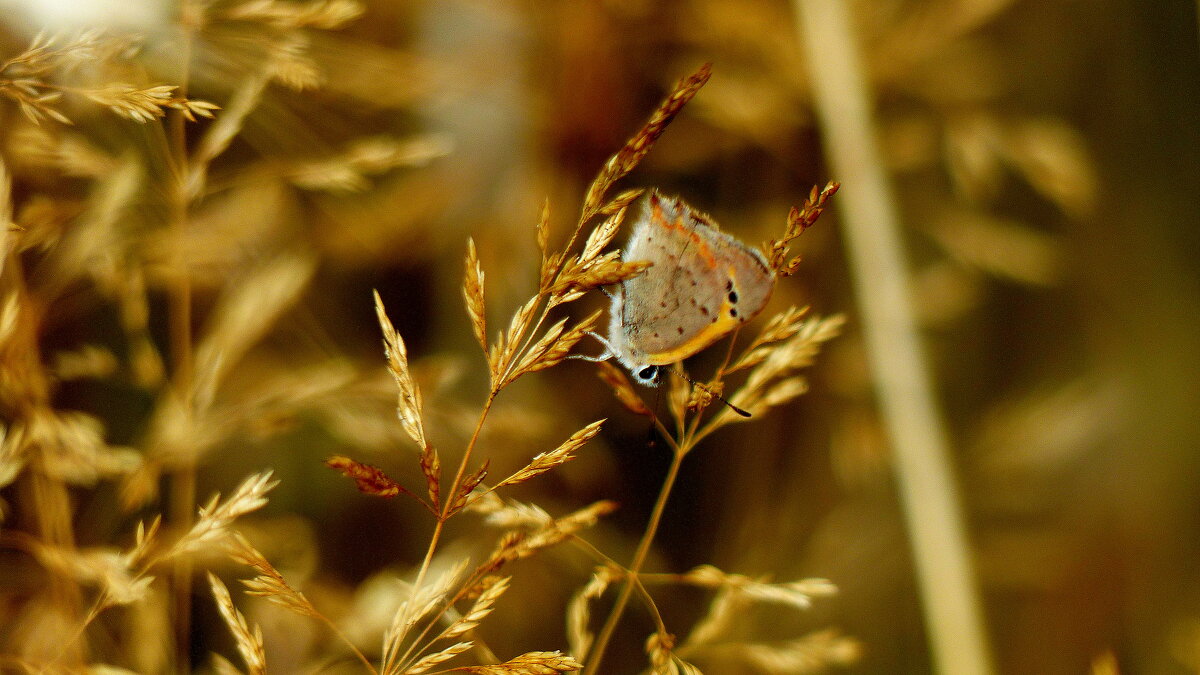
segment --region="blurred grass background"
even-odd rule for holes
[[[86,102],[67,102],[74,126],[29,123],[14,104],[0,106],[0,153],[12,178],[15,234],[4,275],[27,275],[49,294],[36,340],[43,364],[95,344],[116,357],[102,377],[60,377],[51,390],[54,409],[84,411],[102,421],[105,441],[157,458],[146,444],[159,390],[121,320],[121,288],[140,277],[148,290],[146,337],[167,354],[170,251],[186,250],[197,337],[206,335],[228,294],[273,274],[312,275],[280,317],[264,316],[215,392],[211,434],[196,452],[199,498],[270,466],[282,481],[266,510],[246,522],[269,557],[332,616],[351,605],[378,571],[418,565],[432,523],[413,503],[369,499],[320,463],[334,452],[377,464],[407,484],[421,484],[412,445],[398,429],[369,292],[377,287],[410,349],[434,443],[447,454],[463,446],[488,385],[460,298],[465,238],[475,237],[489,284],[490,320],[499,327],[537,282],[533,228],[544,199],[560,237],[574,220],[587,182],[637,128],[676,78],[711,60],[714,76],[624,186],[653,186],[680,195],[749,243],[775,235],[811,186],[831,179],[792,6],[773,0],[369,2],[361,17],[334,31],[304,28],[302,50],[320,81],[298,91],[269,82],[228,150],[216,157],[181,234],[166,236],[162,189],[166,125],[132,123]],[[1004,673],[1079,673],[1109,650],[1126,673],[1200,672],[1200,414],[1200,189],[1200,57],[1196,3],[1095,0],[896,1],[851,3],[915,282],[914,292],[949,433],[997,668]],[[824,351],[800,402],[713,438],[680,479],[650,569],[676,572],[706,562],[747,575],[828,577],[842,590],[806,614],[765,615],[744,630],[767,639],[833,626],[861,641],[864,655],[850,673],[928,673],[931,662],[885,435],[878,420],[837,216],[856,188],[846,183],[821,222],[798,242],[806,259],[800,274],[779,284],[772,308],[796,304],[849,315],[847,332]],[[506,390],[481,446],[496,467],[515,468],[593,419],[609,417],[604,434],[575,461],[514,494],[559,514],[604,497],[622,504],[590,537],[617,559],[628,560],[669,458],[646,444],[646,421],[623,412],[586,363],[569,362]],[[179,8],[149,3],[59,5],[6,1],[0,57],[20,54],[38,29],[107,28],[146,36],[132,67],[152,82],[178,84],[186,71],[188,97],[230,105],[283,29],[211,20],[197,27],[184,52]],[[481,631],[496,652],[563,647],[563,608],[591,564],[567,550],[522,563],[513,590]],[[93,270],[58,284],[35,275],[127,161],[141,176],[117,222],[120,255],[86,264],[140,270],[136,276]],[[77,545],[125,545],[135,519],[163,509],[153,501],[122,509],[129,483],[114,479],[78,483],[68,494]],[[0,648],[16,650],[44,573],[18,550],[0,551]],[[272,668],[288,673],[323,636],[295,619],[258,606]],[[19,478],[2,490],[4,530],[37,532],[30,487]],[[206,594],[198,591],[192,629],[193,654],[230,647]],[[705,599],[680,592],[663,602],[669,624],[683,634]],[[636,672],[644,657],[629,648],[610,655],[611,672]],[[651,625],[635,611],[623,644],[638,646]],[[69,159],[102,159],[99,171],[72,171]],[[187,144],[195,149],[210,121],[187,126]],[[13,387],[2,412],[14,420],[22,409]],[[704,373],[715,357],[701,354],[691,366]]]

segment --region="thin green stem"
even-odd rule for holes
[[[635,586],[639,584],[637,577],[647,557],[663,516],[668,499],[677,480],[682,462],[686,453],[686,448],[682,448],[674,453],[672,461],[658,496],[649,521],[637,548],[632,562],[627,571],[628,577],[612,610],[587,657],[587,663],[582,675],[595,675],[599,673],[604,653],[629,602]]]
[[[445,492],[441,512],[438,517],[424,557],[412,587],[414,596],[423,585],[444,529],[444,526],[450,515],[450,507],[461,484],[475,447],[498,391],[492,390],[488,396],[449,489]],[[389,673],[397,662],[403,663],[410,655],[417,642],[413,642],[403,654],[392,652],[393,657],[381,665],[381,672]]]
[[[665,622],[657,606],[643,583],[643,579],[649,576],[665,576],[663,575],[639,575],[633,579],[636,583],[637,589],[647,608],[651,613],[659,632],[668,633]],[[613,567],[620,567],[616,562],[589,542],[576,535],[571,538],[574,545],[601,563]]]

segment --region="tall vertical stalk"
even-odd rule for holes
[[[845,0],[794,0],[794,7],[813,84],[816,108],[834,173],[842,182],[843,223],[878,401],[892,447],[919,580],[933,658],[937,672],[959,675],[985,675],[994,672],[972,568],[959,499],[955,487],[944,425],[930,379],[909,291],[910,281],[903,255],[897,211],[876,142],[865,70],[856,51],[856,38]]]
[[[657,532],[670,495],[677,480],[681,464],[687,452],[684,446],[675,447],[671,465],[661,487],[649,521],[636,550],[632,561],[627,571],[627,577],[614,606],[600,632],[594,645],[587,656],[587,666],[583,672],[584,675],[597,675],[601,672],[600,667],[606,649],[638,582],[637,577],[646,559]]]
[[[173,168],[169,192],[171,236],[175,243],[173,267],[176,271],[169,290],[168,311],[170,350],[173,367],[169,395],[176,397],[188,424],[193,419],[194,371],[192,324],[192,292],[183,245],[187,232],[188,212],[187,184],[189,167],[184,114],[180,111],[174,111],[169,115],[167,140],[170,163]],[[176,670],[186,669],[189,652],[192,565],[188,557],[182,556],[173,562],[172,577],[174,626],[176,633]],[[184,466],[177,467],[172,477],[170,495],[172,520],[180,530],[185,531],[191,526],[196,499],[196,471],[194,460],[189,458]],[[180,54],[179,96],[186,97],[190,70],[193,27],[184,17]],[[184,2],[182,11],[189,12],[189,3]]]

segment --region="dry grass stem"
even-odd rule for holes
[[[855,185],[855,198],[848,203],[843,223],[864,327],[867,350],[890,444],[894,450],[901,500],[904,505],[925,611],[934,669],[968,675],[987,675],[995,671],[972,565],[962,510],[955,483],[946,430],[931,379],[910,292],[912,287],[902,234],[898,203],[885,170],[886,162],[877,144],[878,130],[866,67],[857,48],[861,39],[845,5],[824,0],[795,0],[795,14],[814,87],[815,108],[821,126],[830,143],[832,167],[846,183]]]

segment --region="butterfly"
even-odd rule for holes
[[[622,257],[626,261],[648,261],[653,264],[644,273],[625,281],[611,292],[608,337],[595,336],[607,347],[604,354],[586,359],[598,361],[616,357],[642,385],[657,386],[661,368],[701,351],[762,311],[774,289],[775,275],[762,253],[723,233],[709,216],[690,207],[679,198],[667,198],[653,190],[647,198]]]

